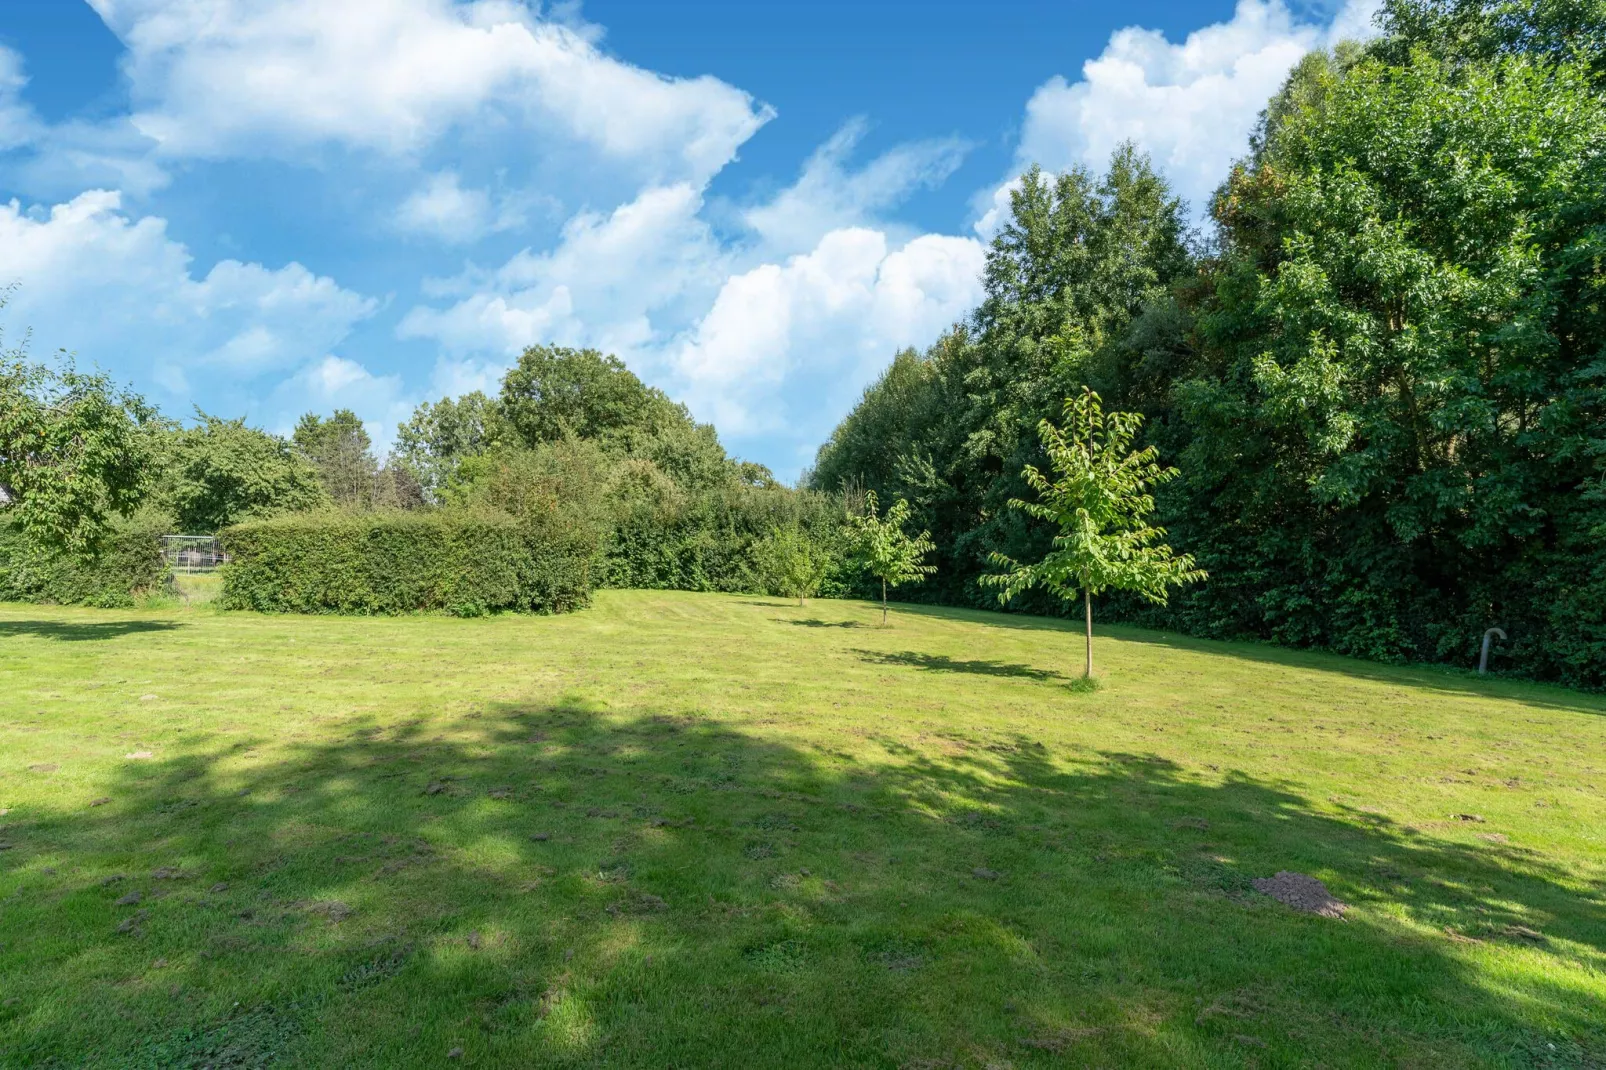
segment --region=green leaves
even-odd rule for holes
[[[1130,447],[1143,419],[1139,413],[1104,412],[1099,395],[1087,389],[1064,402],[1064,430],[1045,420],[1039,424],[1039,436],[1056,478],[1052,480],[1034,466],[1026,466],[1023,477],[1038,496],[1038,501],[1011,500],[1010,506],[1056,527],[1051,550],[1036,564],[1022,564],[999,552],[992,555],[993,564],[1008,571],[981,577],[982,585],[998,589],[1001,604],[1032,587],[1044,587],[1067,601],[1081,592],[1098,593],[1110,588],[1131,591],[1152,602],[1165,603],[1169,587],[1206,579],[1189,555],[1177,556],[1162,540],[1166,530],[1151,526],[1146,519],[1156,506],[1149,489],[1176,477],[1177,469],[1159,467],[1155,446],[1132,452]]]
[[[1222,637],[1253,636],[1372,657],[1469,663],[1483,630],[1496,622],[1512,633],[1511,663],[1535,675],[1606,687],[1606,366],[1606,3],[1601,0],[1387,0],[1381,39],[1305,56],[1270,105],[1246,155],[1212,201],[1216,241],[1189,253],[1168,191],[1138,155],[1120,151],[1104,175],[1027,173],[989,255],[984,303],[922,358],[903,354],[821,451],[814,485],[833,490],[847,482],[906,499],[944,553],[936,598],[974,604],[1000,594],[1036,612],[1054,605],[1033,593],[1131,585],[1139,598],[1111,600],[1125,618]],[[1161,527],[1212,573],[1212,581],[1155,610],[1168,584],[1145,581],[1143,561],[1177,578],[1191,569],[1160,555]],[[1093,417],[1073,411],[1054,429],[1062,400],[1086,387],[1146,418],[1142,434],[1111,416],[1083,447]],[[1123,469],[1108,443],[1157,444],[1187,472],[1170,484],[1151,458]]]
[[[168,444],[167,475],[170,482],[167,492],[179,527],[186,533],[214,533],[233,523],[326,506],[330,500],[320,481],[318,470],[280,437],[246,425],[243,419],[226,420],[199,413],[197,425],[177,432]]]
[[[500,397],[502,415],[527,446],[574,437],[628,445],[636,438],[655,435],[673,423],[690,423],[690,416],[659,390],[645,386],[618,358],[589,349],[576,350],[563,347],[535,346],[526,349],[503,380]]]
[[[104,374],[81,372],[65,357],[53,367],[32,362],[20,351],[0,358],[0,507],[13,514],[29,537],[41,545],[87,558],[97,554],[114,518],[130,516],[147,488],[154,412],[139,396],[119,390]]]
[[[758,575],[766,590],[802,600],[817,593],[835,564],[835,557],[826,546],[815,540],[799,524],[785,527],[772,527],[769,534],[754,543],[753,554]]]
[[[899,499],[882,516],[878,515],[878,501],[874,491],[866,493],[865,512],[851,518],[856,561],[865,570],[889,587],[897,587],[909,582],[919,582],[936,571],[936,566],[924,562],[925,556],[936,549],[928,530],[911,537],[903,529],[909,518],[910,508],[906,499]]]

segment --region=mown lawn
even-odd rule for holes
[[[479,1066],[804,1067],[1254,1066],[1606,1067],[1606,700],[1565,691],[1111,628],[1100,632],[1101,691],[1072,692],[1081,636],[1048,620],[900,607],[886,630],[869,604],[606,591],[591,610],[560,618],[354,620],[222,614],[204,605],[140,613],[0,606],[0,1066]],[[1296,913],[1249,884],[1284,869],[1318,876],[1350,909],[1343,920]]]

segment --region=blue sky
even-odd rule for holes
[[[18,285],[0,318],[11,341],[30,328],[36,354],[64,348],[128,381],[175,416],[202,408],[284,431],[301,412],[354,408],[382,444],[419,401],[493,385],[522,346],[539,342],[604,348],[717,426],[731,451],[793,479],[862,389],[902,345],[923,346],[976,303],[985,244],[1010,179],[1031,161],[1052,169],[1100,163],[1123,137],[1137,140],[1195,204],[1224,176],[1266,98],[1303,51],[1366,32],[1376,0],[1086,3],[606,0],[541,6],[509,0],[8,0],[0,9],[0,280]]]

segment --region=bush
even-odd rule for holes
[[[424,513],[309,513],[235,525],[221,533],[223,548],[232,560],[224,569],[222,607],[257,611],[378,615],[438,610],[469,617],[500,610],[564,612],[588,603],[595,573],[592,542],[556,526],[497,512],[449,509]]]
[[[81,559],[60,551],[41,548],[21,530],[12,517],[0,522],[0,601],[116,608],[133,606],[139,594],[165,589],[170,577],[161,550],[160,536],[165,533],[165,518],[139,513],[133,519],[114,521],[97,558]]]
[[[776,529],[799,530],[809,542],[834,560],[817,593],[824,597],[841,597],[852,577],[840,558],[843,512],[834,497],[814,492],[796,492],[780,486],[758,486],[732,483],[691,496],[658,490],[630,462],[615,475],[609,496],[615,516],[606,546],[606,587],[759,593],[771,588],[761,543]]]

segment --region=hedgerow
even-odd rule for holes
[[[85,558],[54,548],[44,548],[23,531],[15,517],[0,521],[0,601],[116,608],[133,606],[139,595],[165,590],[170,576],[161,552],[160,536],[166,527],[162,518],[138,514],[133,519],[113,521],[96,558]]]
[[[223,608],[278,612],[390,615],[432,610],[471,617],[497,611],[564,612],[588,603],[595,576],[595,542],[555,527],[501,513],[442,510],[431,512],[354,513],[322,512],[299,514],[231,526],[221,533],[222,548],[231,559],[224,569],[221,602]]]

